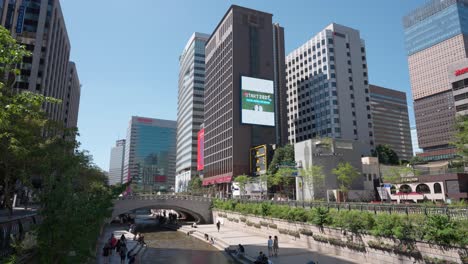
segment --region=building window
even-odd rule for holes
[[[442,193],[441,185],[439,183],[435,183],[434,186],[434,193]]]
[[[426,184],[419,184],[418,186],[417,184],[416,191],[418,193],[431,193],[430,190],[429,186]]]

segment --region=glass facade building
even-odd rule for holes
[[[127,181],[132,181],[131,188],[132,192],[149,192],[170,191],[174,188],[175,180],[175,154],[176,122],[167,120],[156,119],[140,117],[132,117],[127,134],[124,164],[124,176],[127,175]]]
[[[414,103],[415,117],[419,147],[425,151],[417,156],[423,156],[428,160],[447,159],[443,156],[446,152],[455,153],[451,143],[455,130],[455,119],[456,113],[454,99],[448,66],[467,57],[468,53],[468,0],[432,0],[411,12],[403,18],[403,22],[411,86]]]
[[[410,55],[430,47],[455,36],[459,34],[468,34],[468,1],[452,0],[436,0],[420,9],[414,11],[404,18],[405,33],[405,42],[408,55]]]

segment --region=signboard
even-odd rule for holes
[[[137,118],[137,122],[142,123],[146,123],[150,124],[153,123],[153,120],[149,118]]]
[[[464,74],[467,73],[468,73],[468,67],[466,68],[460,69],[455,71],[455,76],[459,76]]]
[[[248,124],[270,126],[275,126],[275,111],[274,92],[273,81],[243,76],[241,78],[241,107],[242,111],[241,116],[241,122],[244,124]]]
[[[154,181],[160,183],[162,183],[166,182],[167,178],[166,176],[160,175],[154,175]]]
[[[203,129],[201,129],[198,133],[197,155],[197,170],[200,171],[204,169],[204,136],[205,130]]]

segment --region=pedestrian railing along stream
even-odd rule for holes
[[[119,200],[180,200],[194,201],[203,202],[211,202],[212,200],[211,198],[207,197],[200,196],[182,195],[169,195],[171,194],[165,195],[141,194],[137,194],[139,195],[130,195],[119,197]]]

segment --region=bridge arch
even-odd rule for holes
[[[138,209],[152,208],[153,209],[171,209],[189,214],[197,219],[199,223],[204,224],[212,223],[211,203],[211,199],[203,197],[170,195],[150,195],[146,196],[134,196],[122,197],[115,201],[112,216],[112,218],[124,213]]]

